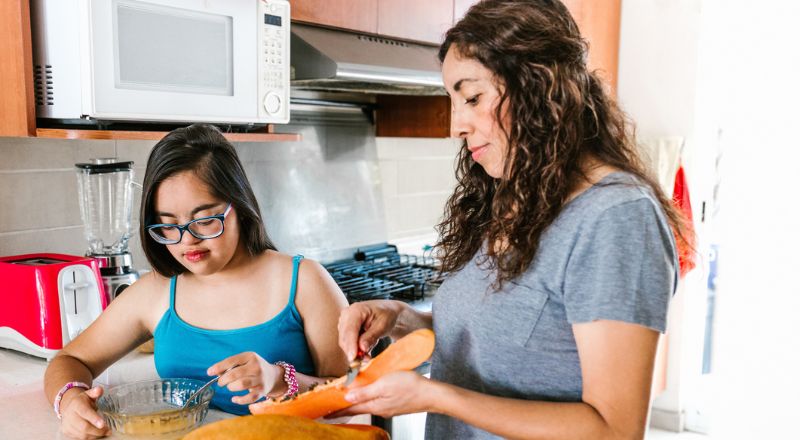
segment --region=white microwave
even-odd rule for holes
[[[31,0],[34,54],[34,85],[37,117],[65,121],[92,121],[206,122],[235,124],[284,123],[289,122],[290,30],[290,6],[287,0]]]

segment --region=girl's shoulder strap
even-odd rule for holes
[[[177,276],[178,275],[171,277],[170,281],[169,308],[172,311],[174,311],[175,299],[175,292]]]
[[[304,258],[302,255],[295,255],[292,260],[293,268],[291,286],[290,294],[289,299],[289,304],[294,304],[295,297],[296,293],[297,281],[300,261]]]

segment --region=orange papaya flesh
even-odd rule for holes
[[[435,338],[433,332],[429,329],[420,329],[411,333],[391,344],[381,353],[370,361],[363,364],[351,387],[358,387],[370,384],[386,374],[398,371],[412,370],[430,358],[433,351]],[[344,399],[348,389],[345,385],[346,375],[332,381],[318,386],[313,389],[300,394],[286,401],[277,401],[267,400],[251,404],[249,408],[252,414],[279,414],[300,416],[315,419],[349,407],[351,403]]]

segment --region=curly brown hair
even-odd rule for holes
[[[484,243],[488,243],[485,259],[498,274],[494,284],[496,289],[525,272],[535,258],[542,233],[556,218],[581,179],[587,179],[584,167],[587,159],[633,174],[652,189],[679,240],[687,244],[683,218],[650,175],[638,155],[629,121],[606,91],[597,73],[588,70],[586,63],[588,46],[567,8],[557,0],[484,0],[473,5],[464,17],[447,32],[438,54],[442,63],[452,46],[463,57],[476,60],[491,71],[502,93],[495,116],[501,122],[504,110],[512,122],[502,127],[509,146],[502,179],[493,179],[472,159],[464,141],[458,155],[456,174],[458,185],[446,204],[444,219],[437,227],[441,239],[437,245],[444,272],[458,270],[471,260]]]

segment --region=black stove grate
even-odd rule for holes
[[[406,301],[416,301],[433,294],[444,279],[436,265],[435,258],[398,254],[396,246],[383,244],[370,247],[355,253],[354,258],[335,262],[325,266],[350,302],[354,302],[375,299],[394,299]]]

